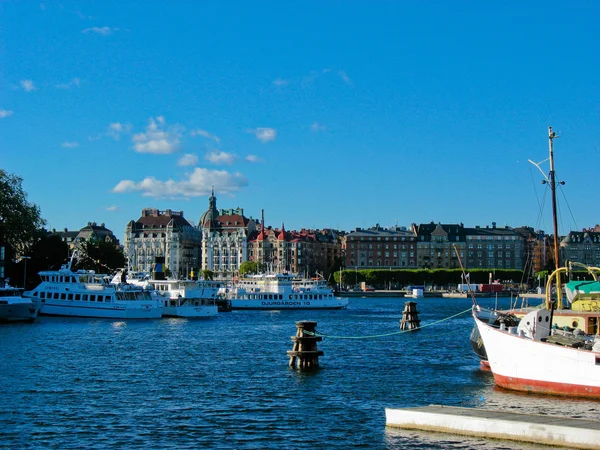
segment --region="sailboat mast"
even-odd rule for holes
[[[553,143],[553,139],[557,138],[556,134],[552,131],[552,127],[548,127],[549,139],[549,160],[550,164],[549,181],[551,190],[553,219],[554,245],[555,264],[556,270],[560,268],[559,239],[557,218],[556,185],[556,181],[554,164]],[[557,275],[555,286],[556,292],[556,305],[549,305],[552,312],[555,306],[562,309],[562,290],[560,281],[560,275]]]
[[[552,126],[548,127],[549,137],[549,159],[550,163],[549,182],[551,190],[552,198],[553,227],[554,239],[555,269],[561,268],[560,267],[559,238],[558,231],[557,214],[556,187],[553,146],[553,140],[556,136],[555,132],[552,131]]]

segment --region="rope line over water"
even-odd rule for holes
[[[439,324],[467,313],[472,311],[472,307],[468,309],[463,311],[456,314],[440,320],[424,325],[420,326],[419,328],[413,329],[402,330],[383,334],[372,335],[356,336],[342,336],[330,335],[322,333],[318,331],[312,332],[305,331],[305,334],[309,335],[324,337],[334,339],[371,339],[384,337],[402,334],[419,330],[428,327]]]

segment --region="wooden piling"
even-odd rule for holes
[[[325,353],[317,349],[317,342],[322,341],[322,337],[314,335],[316,328],[317,322],[311,321],[300,321],[296,322],[297,330],[297,335],[290,338],[294,343],[292,351],[287,351],[290,367],[305,370],[315,369],[319,367],[318,358]]]
[[[405,308],[403,312],[403,316],[401,320],[400,326],[400,330],[405,330],[420,329],[420,320],[418,316],[418,312],[416,309],[416,302],[409,301],[405,303]]]

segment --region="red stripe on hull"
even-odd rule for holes
[[[496,384],[502,388],[530,393],[553,395],[590,398],[600,399],[600,387],[551,382],[536,380],[528,380],[504,376],[493,373]]]

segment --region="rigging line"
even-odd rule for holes
[[[571,216],[571,220],[572,219],[575,226],[575,229],[579,229],[579,228],[575,219],[569,203],[567,200],[566,196],[563,189],[562,190],[562,186],[559,186],[560,190],[561,193],[568,210]]]
[[[421,329],[435,325],[457,317],[471,311],[472,307],[466,310],[458,313],[449,317],[433,322],[429,324],[423,325],[418,328],[406,330],[402,330],[395,332],[388,333],[375,335],[353,336],[340,336],[324,334],[317,331],[311,332],[305,330],[304,333],[308,335],[334,339],[367,339],[384,337],[402,334],[415,331]]]
[[[531,180],[535,195],[536,195],[536,200],[538,204],[538,212],[541,208],[542,210],[542,204],[539,197],[538,192],[536,188],[536,184],[534,180],[532,167],[530,165],[530,172]]]

